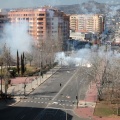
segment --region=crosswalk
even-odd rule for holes
[[[65,100],[59,99],[54,99],[54,100],[53,102],[51,97],[30,97],[26,99],[22,99],[21,102],[24,103],[35,103],[40,104],[53,105],[59,105],[72,107],[76,106],[77,101],[73,101],[64,99]]]
[[[28,102],[29,104],[30,102],[33,103],[46,104],[52,105],[56,105],[56,103],[52,102],[43,102],[39,101],[41,102],[35,101],[23,100],[21,100],[21,102],[26,103]],[[77,105],[74,104],[63,104],[65,103],[61,104],[63,103],[58,103],[57,105],[70,106],[72,107]]]

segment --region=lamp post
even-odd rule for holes
[[[3,62],[1,62],[1,98],[2,96],[2,68]]]
[[[43,78],[42,68],[42,49],[40,49],[40,58],[41,60],[39,60],[40,64],[39,62],[40,67],[39,65],[40,69],[39,75],[40,79],[40,85],[41,83],[41,75]]]
[[[54,56],[54,52],[53,54],[54,50],[53,52],[54,45],[52,45],[52,53],[51,57],[52,69],[52,75],[53,73],[53,69],[54,59],[52,59]]]
[[[26,81],[28,77],[25,79],[24,86],[24,97],[26,93],[25,94],[26,86]]]

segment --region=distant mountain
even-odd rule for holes
[[[106,9],[110,10],[109,9],[108,5],[104,4],[105,3],[100,3],[93,1],[88,1],[88,2],[80,4],[68,5],[64,5],[54,6],[61,10],[65,12],[67,14],[86,14],[97,13],[101,13],[102,14],[106,12]]]

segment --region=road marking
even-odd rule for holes
[[[31,102],[33,102],[32,100]]]
[[[40,103],[39,101],[38,103]]]
[[[67,82],[61,89],[54,97],[52,100],[52,101],[56,99],[58,96],[64,89],[74,77],[77,73],[76,71],[72,76]],[[48,106],[49,105],[45,106],[48,107]]]
[[[64,110],[64,109],[65,108],[61,108],[57,107],[58,108],[54,107],[48,107],[46,108],[56,109],[60,109]],[[74,110],[71,109],[65,109],[65,110],[72,111]]]

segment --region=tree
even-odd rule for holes
[[[25,71],[24,70],[24,56],[25,55],[21,54],[21,75],[23,75]]]
[[[26,60],[28,60],[30,64],[30,67],[33,60],[33,55],[32,54],[27,52],[26,54],[25,52]]]
[[[19,64],[19,54],[17,49],[17,68],[18,76],[20,71]]]
[[[23,63],[22,61],[23,67],[23,75],[25,71],[25,60],[24,51],[23,53],[23,58],[22,56],[23,60]]]

